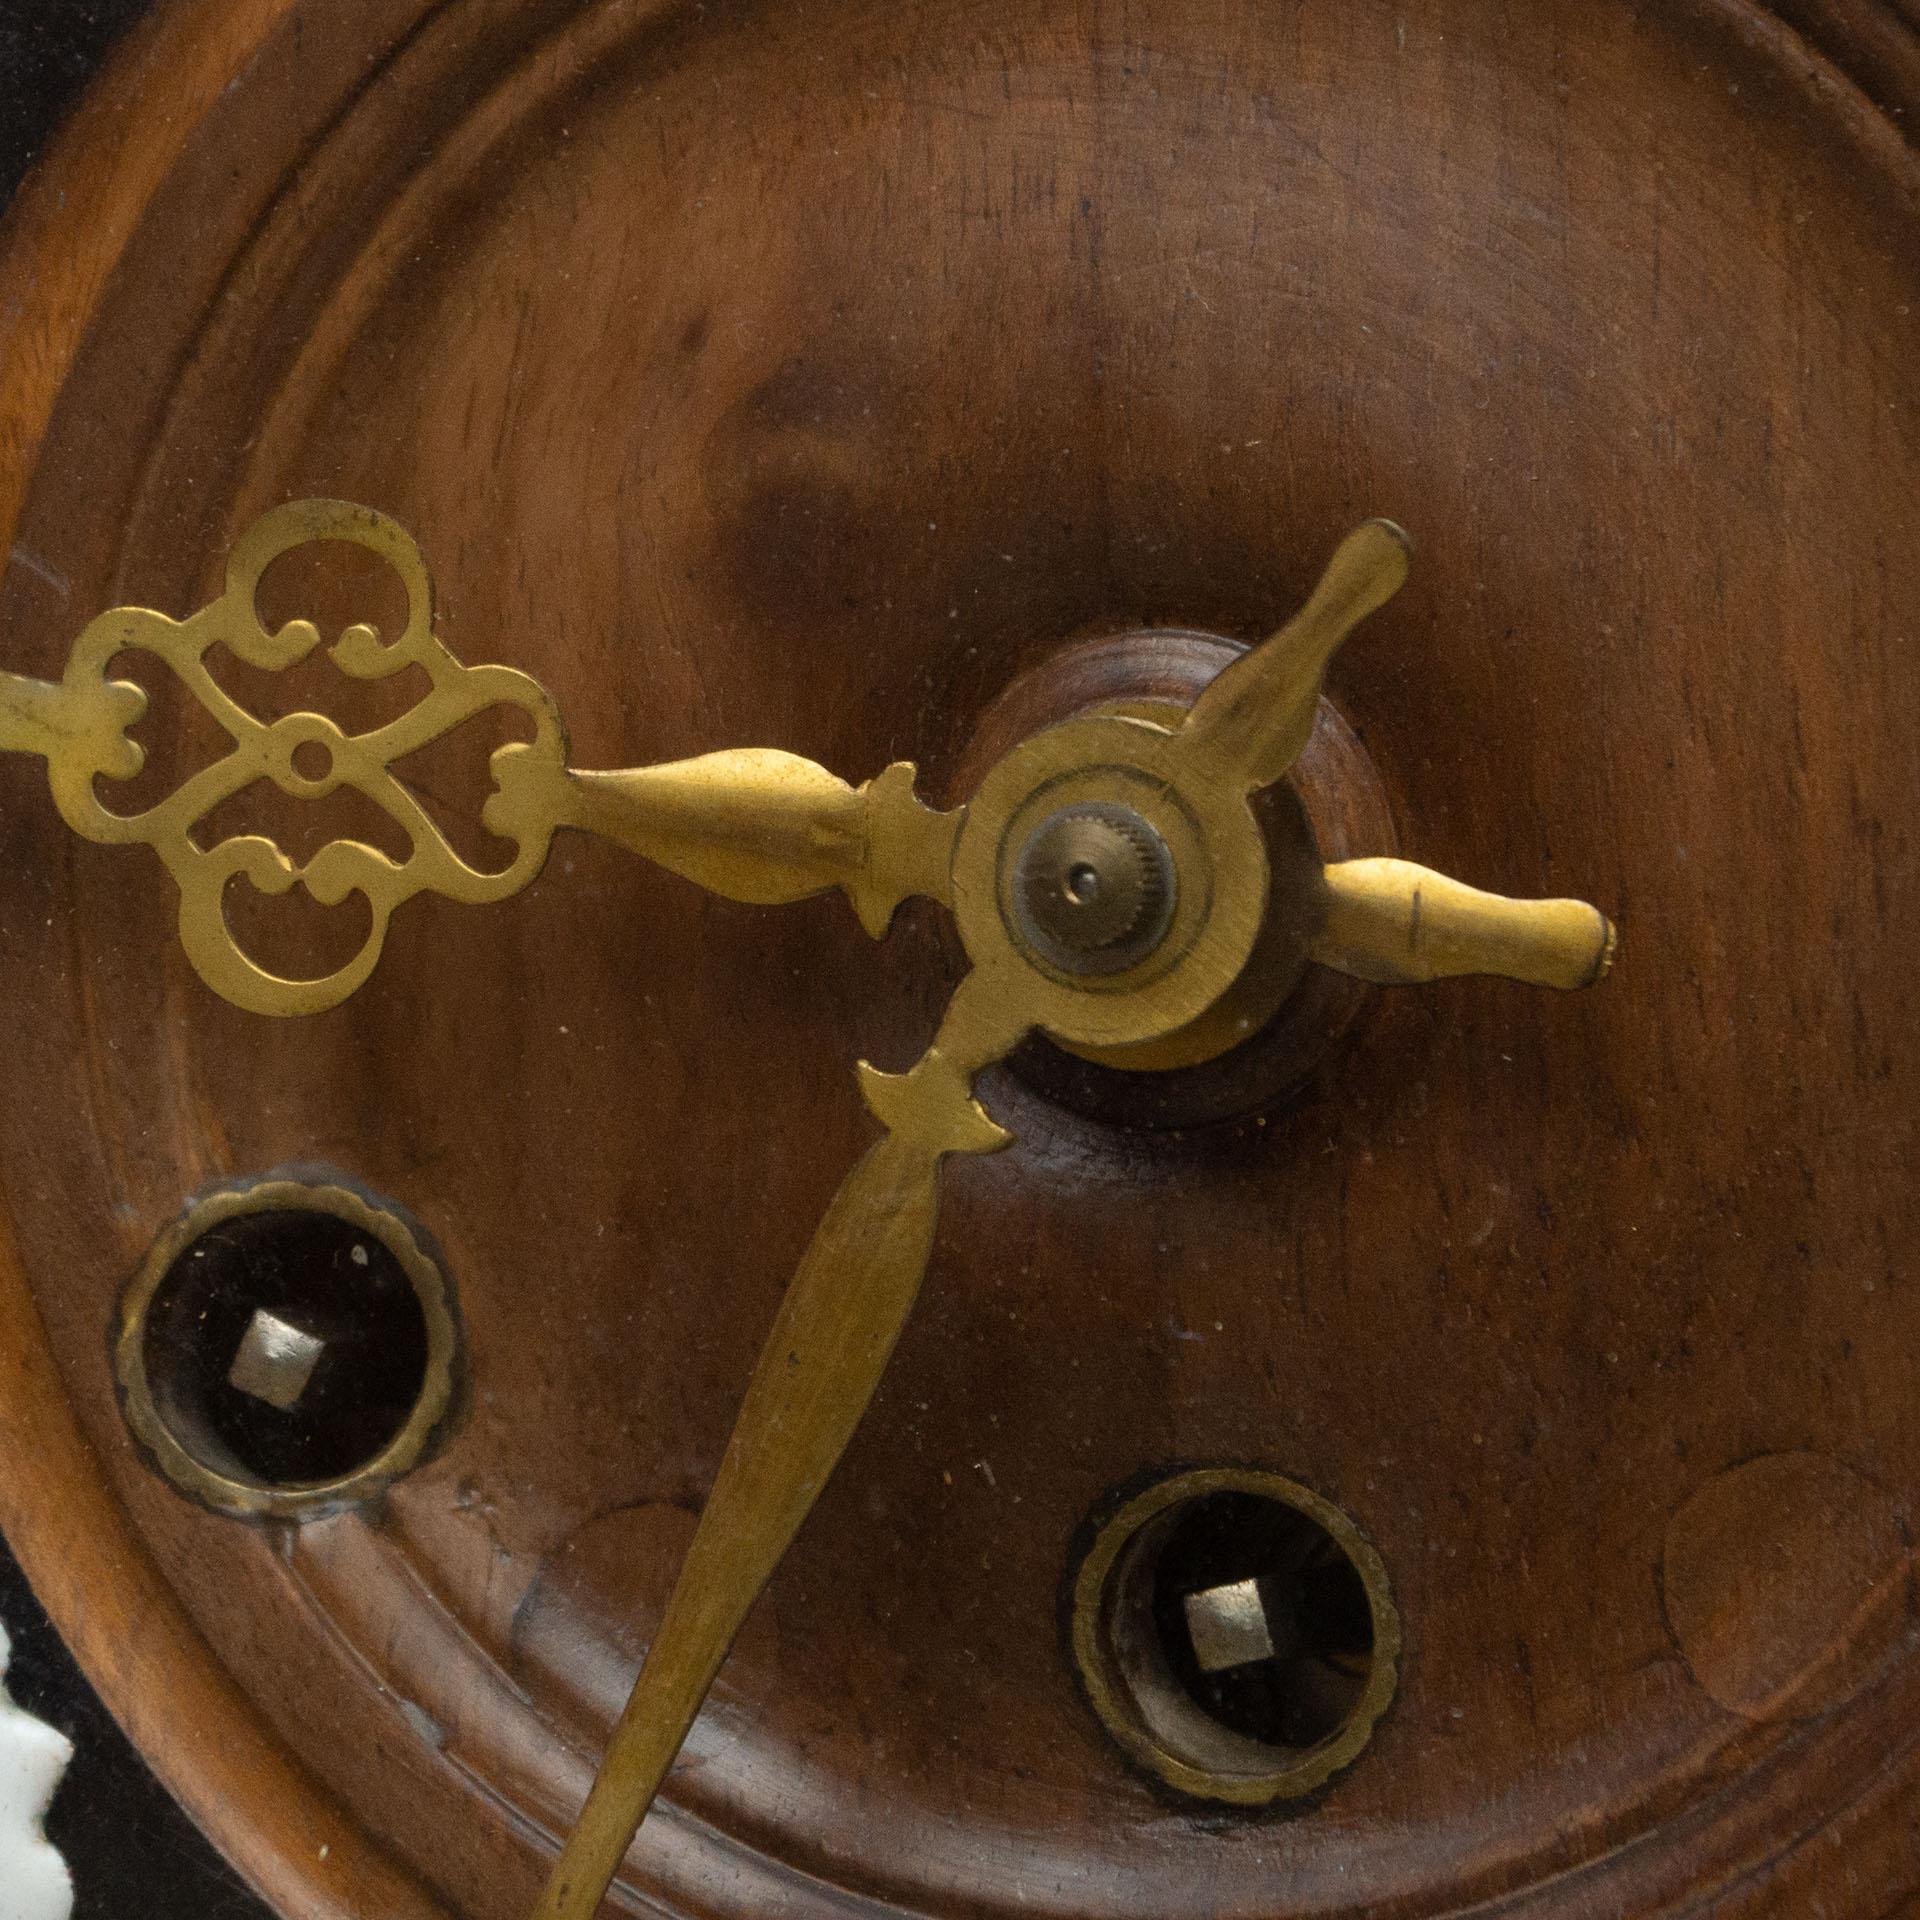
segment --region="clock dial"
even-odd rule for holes
[[[1893,955],[1911,936],[1912,608],[1911,161],[1867,104],[1764,16],[1257,5],[532,9],[472,3],[408,16],[160,16],[96,96],[11,235],[0,622],[4,961],[13,1006],[0,1406],[31,1467],[0,1492],[10,1538],[135,1738],[287,1911],[530,1912],[648,1651],[673,1668],[670,1604],[768,1331],[824,1296],[808,1241],[920,1298],[857,1430],[746,1476],[750,1535],[793,1532],[623,1870],[629,1893],[677,1912],[1448,1913],[1503,1895],[1539,1910],[1655,1911],[1670,1890],[1752,1883],[1788,1818],[1848,1835],[1856,1887],[1894,1897],[1904,1781],[1883,1768],[1915,1679],[1899,1626],[1914,1435],[1905,1291],[1913,1031]],[[250,1525],[185,1499],[129,1438],[106,1345],[134,1275],[203,1191],[292,1174],[421,1225],[458,1313],[453,1414],[376,1501]],[[261,730],[332,756],[235,789],[175,858],[75,842],[43,788],[66,748],[45,694],[101,609],[212,607],[259,517],[316,498],[372,502],[434,558],[444,652],[366,676],[353,630],[406,631],[412,552],[283,554],[244,577],[263,634],[316,623],[290,663],[220,636],[205,671]],[[292,863],[387,831],[330,781],[342,752],[472,671],[507,671],[526,698],[439,717],[392,767],[434,821],[454,884],[383,902],[344,886],[218,898],[255,976],[178,939],[182,872],[229,835],[269,834]],[[1285,1752],[1363,1724],[1363,1752],[1283,1822],[1169,1794],[1175,1772],[1117,1735],[1066,1620],[1084,1581],[1155,1753],[1191,1721]],[[1306,606],[1340,537],[1377,507],[1413,522],[1420,564],[1349,648],[1237,651]],[[337,1345],[275,1295],[193,1377],[300,1421]],[[131,673],[149,696],[122,810],[152,809],[234,743],[167,675],[101,647],[95,685]],[[950,1137],[845,1073],[861,1057],[971,1117],[966,1085],[1020,1151],[928,1165]],[[1593,909],[1514,910],[1434,874],[1620,906],[1626,958],[1595,996],[1452,978],[1468,964],[1572,986],[1605,957]],[[207,991],[342,977],[297,1021]],[[898,1247],[847,1229],[878,1163]],[[1819,1853],[1788,1852],[1764,1898],[1826,1887]],[[484,913],[457,871],[512,877]],[[162,1694],[208,1734],[170,1737]]]
[[[923,1059],[905,1075],[860,1066],[862,1095],[885,1131],[837,1192],[775,1317],[653,1643],[538,1911],[559,1920],[596,1912],[742,1626],[851,1440],[911,1312],[931,1252],[944,1159],[1011,1144],[973,1096],[974,1082],[1034,1031],[1127,1058],[1129,1049],[1181,1040],[1239,993],[1272,922],[1299,946],[1295,962],[1398,983],[1483,972],[1564,988],[1593,984],[1611,964],[1614,928],[1584,902],[1505,900],[1388,856],[1330,864],[1267,855],[1250,797],[1287,778],[1313,738],[1333,650],[1405,580],[1409,540],[1392,522],[1370,520],[1344,540],[1304,607],[1276,635],[1230,661],[1176,714],[1093,711],[1036,733],[997,763],[962,808],[942,817],[915,802],[910,762],[858,790],[780,749],[741,748],[623,773],[578,773],[545,689],[511,668],[463,668],[433,635],[431,585],[418,552],[389,518],[347,503],[307,500],[268,512],[237,543],[219,599],[187,620],[121,607],[88,623],[57,682],[0,672],[0,748],[43,758],[61,817],[85,839],[151,847],[179,891],[179,940],[201,981],[242,1011],[295,1017],[331,1011],[368,981],[395,911],[425,891],[471,906],[510,897],[537,875],[560,825],[601,831],[729,898],[785,902],[841,885],[877,937],[910,892],[954,908],[969,963]],[[132,1434],[181,1491],[222,1513],[297,1522],[365,1508],[419,1464],[453,1412],[458,1328],[445,1273],[402,1218],[342,1185],[278,1179],[239,1184],[198,1202],[154,1247],[122,1304],[114,1354]],[[271,675],[299,669],[321,644],[313,621],[266,622],[257,603],[269,567],[300,547],[338,542],[373,553],[400,573],[406,609],[397,635],[356,621],[329,651],[353,679],[425,683],[397,715],[356,730],[308,709],[265,720],[222,688],[213,666],[225,653]],[[495,706],[529,718],[533,736],[496,750],[482,822],[513,849],[497,869],[468,865],[394,770]],[[229,902],[245,886],[271,899],[301,888],[323,907],[362,902],[371,930],[347,964],[317,975],[264,968],[236,932]],[[228,739],[225,752],[152,804],[114,807],[100,794],[145,772],[148,694],[111,663],[159,661]],[[300,860],[264,834],[212,837],[208,820],[265,787],[309,803],[355,793],[402,831],[404,854],[338,836]],[[1297,1555],[1265,1562],[1250,1540],[1234,1550],[1243,1578],[1186,1592],[1192,1620],[1230,1591],[1258,1625],[1258,1647],[1210,1660],[1200,1627],[1187,1629],[1206,1673],[1276,1663],[1274,1594],[1310,1590]],[[1110,1643],[1117,1700],[1135,1667],[1116,1608],[1095,1594],[1075,1648],[1090,1686]],[[1164,1778],[1202,1797],[1262,1800],[1233,1765],[1165,1767]],[[1284,1737],[1315,1785],[1358,1750],[1329,1728]],[[1393,1663],[1375,1646],[1355,1673],[1378,1718]]]

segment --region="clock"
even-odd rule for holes
[[[0,623],[0,953],[14,1018],[0,1156],[1,1520],[49,1612],[145,1757],[276,1911],[306,1914],[1194,1915],[1894,1911],[1912,1894],[1909,1217],[1915,1031],[1901,970],[1914,914],[1913,186],[1904,31],[1888,8],[1398,6],[464,5],[156,9],[116,54],[7,229]]]

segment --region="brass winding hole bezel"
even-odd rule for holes
[[[1090,1704],[1105,1728],[1131,1759],[1178,1793],[1196,1799],[1245,1807],[1263,1806],[1313,1793],[1359,1756],[1397,1689],[1402,1633],[1381,1557],[1347,1514],[1315,1492],[1277,1473],[1240,1466],[1174,1471],[1134,1494],[1096,1524],[1084,1554],[1070,1576],[1068,1623],[1072,1656]],[[1256,1740],[1219,1723],[1188,1697],[1176,1679],[1140,1604],[1142,1583],[1151,1584],[1154,1561],[1180,1519],[1200,1502],[1219,1494],[1246,1494],[1287,1507],[1321,1528],[1357,1573],[1370,1610],[1372,1638],[1369,1669],[1361,1692],[1337,1729],[1308,1747],[1283,1747]]]
[[[452,1286],[421,1233],[396,1209],[331,1179],[274,1176],[214,1190],[193,1202],[157,1238],[123,1296],[112,1358],[128,1426],[163,1474],[186,1496],[216,1511],[241,1518],[307,1520],[365,1502],[421,1463],[453,1410],[462,1345]],[[276,1213],[321,1214],[340,1220],[379,1243],[398,1265],[411,1287],[424,1324],[425,1350],[420,1387],[402,1424],[378,1450],[349,1472],[314,1480],[274,1481],[253,1473],[173,1404],[166,1383],[151,1376],[148,1329],[164,1287],[183,1255],[220,1226],[250,1216]]]

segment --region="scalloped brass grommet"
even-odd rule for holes
[[[1183,1796],[1253,1808],[1313,1793],[1359,1756],[1396,1689],[1401,1636],[1383,1562],[1349,1516],[1327,1500],[1284,1475],[1250,1468],[1216,1467],[1167,1473],[1099,1518],[1069,1580],[1071,1653],[1091,1705],[1106,1730],[1132,1760]]]
[[[272,1177],[217,1189],[195,1201],[158,1237],[124,1295],[113,1356],[127,1424],[159,1469],[183,1494],[217,1511],[247,1518],[308,1519],[368,1500],[421,1463],[453,1407],[461,1343],[452,1290],[426,1235],[391,1205],[329,1178]]]

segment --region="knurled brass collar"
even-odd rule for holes
[[[1178,879],[1167,843],[1140,814],[1127,806],[1094,804],[1064,808],[1039,822],[1018,855],[1013,897],[1019,931],[1051,964],[1070,974],[1095,975],[1122,972],[1149,955],[1164,937],[1173,917]]]

